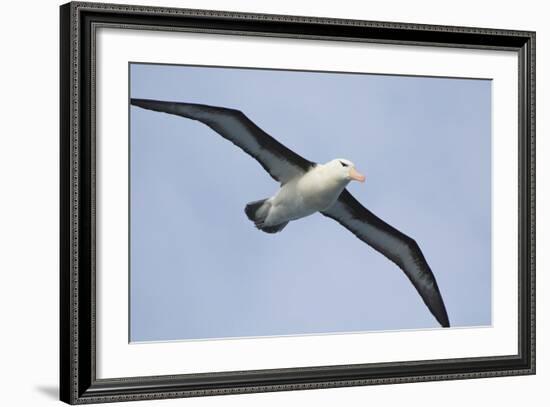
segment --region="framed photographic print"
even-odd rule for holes
[[[74,404],[529,374],[535,374],[535,33],[519,31],[73,2],[61,6],[61,400]]]

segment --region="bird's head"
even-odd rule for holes
[[[355,180],[355,181],[364,182],[365,180],[365,176],[356,170],[355,165],[350,161],[346,159],[335,159],[324,165],[329,169],[331,175],[336,177],[340,180],[346,183]]]

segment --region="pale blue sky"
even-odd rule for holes
[[[130,337],[132,341],[168,340],[430,328],[439,326],[408,279],[394,264],[333,221],[318,214],[290,223],[281,233],[272,235],[257,231],[242,211],[247,202],[271,196],[279,187],[252,158],[199,122],[132,107],[130,143],[131,161],[131,306]],[[130,97],[191,102],[240,109],[261,128],[305,158],[321,163],[339,157],[351,159],[367,177],[366,184],[352,183],[348,190],[380,218],[417,240],[436,277],[445,302],[452,326],[491,325],[491,81],[458,79],[131,64]]]

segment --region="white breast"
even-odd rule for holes
[[[330,176],[323,166],[317,166],[304,175],[293,180],[283,185],[274,197],[270,198],[271,208],[269,214],[266,219],[266,224],[274,225],[308,216],[314,213],[328,208],[334,203],[345,187],[347,183]]]

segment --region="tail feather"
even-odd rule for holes
[[[264,225],[265,220],[268,216],[271,205],[268,198],[262,200],[254,201],[247,204],[245,208],[245,212],[247,216],[255,225],[258,229],[263,231],[267,233],[276,233],[282,230],[289,222],[285,222],[277,225]]]
[[[264,232],[272,234],[277,233],[284,229],[284,228],[288,223],[289,222],[285,222],[280,224],[272,226],[263,226],[261,227],[257,226],[258,228]]]
[[[262,206],[266,203],[267,199],[263,199],[263,200],[254,201],[247,204],[245,208],[245,212],[247,216],[251,221],[255,222],[261,218],[264,220],[267,215],[268,210],[265,210],[261,212],[266,212],[265,214],[260,214],[259,211]],[[263,215],[263,218],[262,217],[262,216],[259,215]]]

